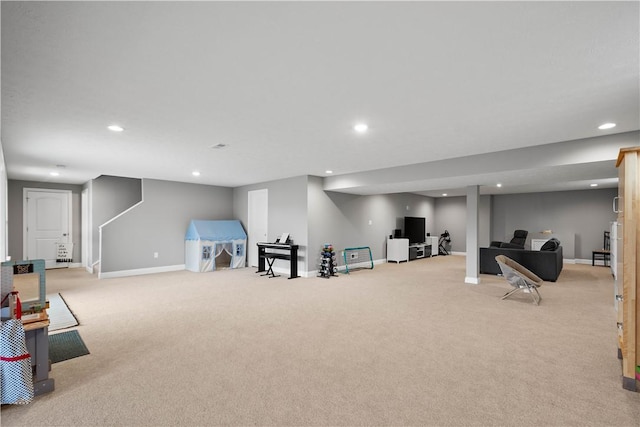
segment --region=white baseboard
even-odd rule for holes
[[[471,277],[467,276],[466,278],[465,276],[465,283],[472,284],[480,284],[480,280],[479,278]]]
[[[168,272],[175,271],[185,270],[185,265],[183,264],[181,265],[166,266],[158,267],[146,268],[130,270],[125,270],[109,272],[103,272],[99,273],[98,278],[100,279],[133,276],[151,274]]]

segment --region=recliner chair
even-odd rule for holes
[[[514,236],[510,242],[506,242],[492,241],[490,245],[492,247],[507,248],[520,249],[524,249],[525,242],[528,235],[528,231],[524,230],[514,230]]]

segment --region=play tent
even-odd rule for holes
[[[185,268],[190,271],[201,272],[214,271],[216,267],[237,268],[245,267],[246,255],[246,244],[247,236],[242,226],[238,220],[191,220],[185,238]]]

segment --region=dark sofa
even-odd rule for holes
[[[542,280],[555,282],[562,271],[563,265],[563,257],[562,246],[558,246],[558,248],[550,251],[535,251],[520,249],[502,248],[498,247],[480,248],[480,273],[487,274],[501,274],[501,271],[495,259],[496,255],[504,255],[520,264],[539,276]]]

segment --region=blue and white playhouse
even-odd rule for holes
[[[213,271],[219,268],[241,268],[246,266],[246,248],[247,236],[239,220],[191,220],[185,238],[185,268],[190,271],[199,272]]]

